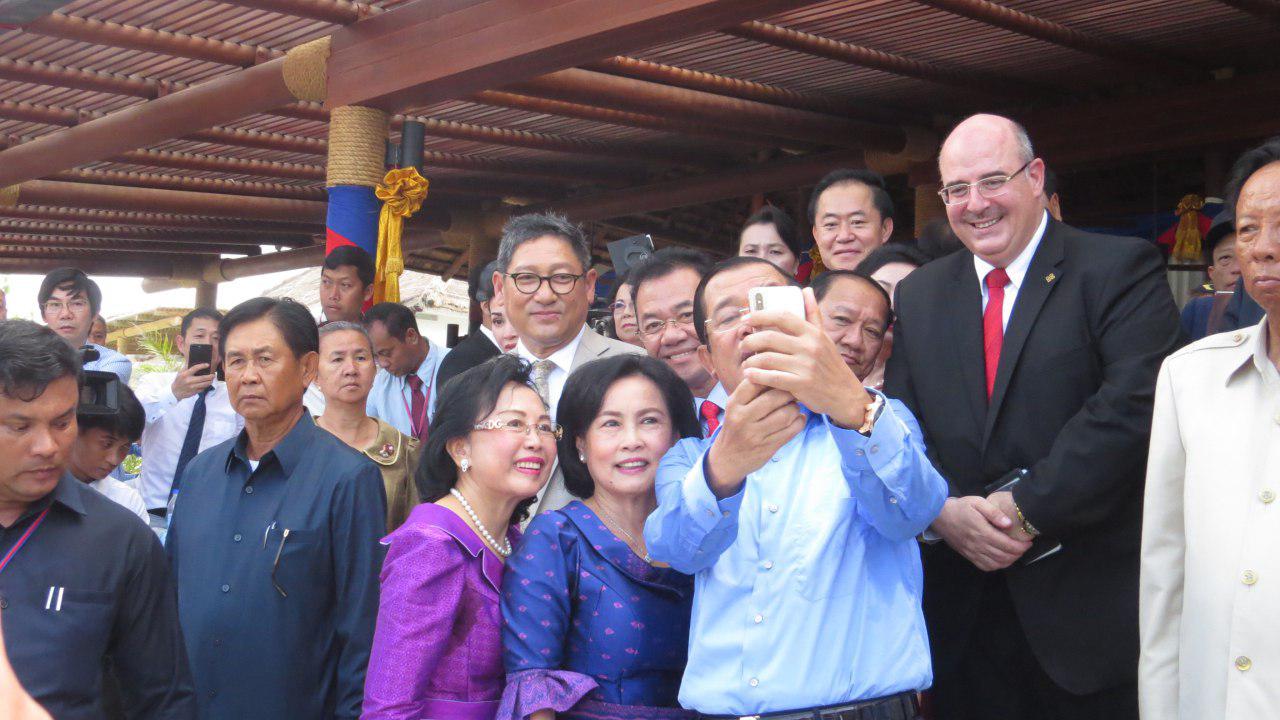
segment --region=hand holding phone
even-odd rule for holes
[[[188,348],[188,366],[178,373],[171,385],[171,390],[176,400],[182,400],[209,388],[215,379],[211,365],[212,357],[212,346],[208,344],[190,344]]]
[[[742,339],[742,347],[751,354],[743,363],[744,377],[754,383],[787,392],[813,412],[827,416],[839,426],[854,429],[862,426],[871,397],[841,357],[838,349],[821,328],[820,315],[812,290],[790,286],[753,288],[748,293],[750,315],[747,320],[753,332]]]
[[[188,346],[188,360],[187,367],[192,368],[197,365],[206,365],[206,368],[195,374],[204,375],[209,375],[213,372],[211,364],[212,360],[212,344],[194,343]]]

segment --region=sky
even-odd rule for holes
[[[195,300],[195,288],[187,288],[155,293],[147,293],[141,289],[142,277],[92,276],[103,291],[102,314],[109,320],[160,307],[192,308]],[[43,275],[0,274],[0,287],[6,288],[9,319],[20,318],[39,321],[40,315],[37,306],[37,294]],[[257,296],[297,273],[297,269],[278,273],[243,278],[219,284],[217,302],[220,309],[228,309],[240,302]]]

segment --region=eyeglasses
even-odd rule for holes
[[[642,323],[638,328],[639,335],[650,337],[655,337],[661,334],[669,327],[682,327],[686,329],[692,329],[694,324],[694,315],[692,311],[683,311],[673,318],[663,320],[652,318]]]
[[[573,290],[578,280],[585,277],[586,273],[577,274],[567,273],[557,273],[544,277],[530,271],[504,275],[510,278],[518,291],[524,294],[532,295],[537,293],[545,282],[549,284],[552,291],[557,295],[565,295]]]
[[[938,193],[945,205],[958,205],[968,202],[970,195],[970,188],[977,188],[978,194],[985,198],[992,198],[1003,194],[1007,189],[1007,183],[1024,171],[1034,160],[1028,162],[1011,174],[993,176],[981,179],[973,183],[956,183],[942,188]]]
[[[615,312],[628,309],[628,304],[623,300],[615,300],[609,307],[610,310]]]
[[[730,332],[738,328],[741,324],[746,315],[750,312],[750,308],[746,306],[736,308],[726,308],[712,318],[709,318],[703,322],[712,332],[717,334]]]
[[[531,430],[536,430],[540,436],[552,437],[558,441],[563,435],[563,428],[559,424],[551,422],[528,423],[518,419],[510,419],[508,420],[495,420],[478,423],[472,427],[476,430],[495,430],[502,429],[514,434],[523,434],[527,436]]]
[[[81,314],[89,310],[90,304],[88,300],[82,299],[72,299],[65,302],[57,300],[46,301],[43,308],[45,314],[61,314],[64,309],[68,309],[74,314]]]

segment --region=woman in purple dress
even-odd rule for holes
[[[568,379],[556,416],[566,425],[559,447],[566,488],[581,500],[534,518],[510,563],[503,584],[503,642],[507,681],[498,715],[499,720],[548,720],[562,718],[618,720],[692,717],[678,708],[677,692],[686,661],[693,579],[649,561],[642,532],[645,519],[656,506],[654,483],[659,461],[678,438],[701,435],[689,389],[663,362],[643,356],[623,355],[594,361],[579,368]]]
[[[555,462],[560,428],[551,421],[546,406],[529,384],[529,366],[513,356],[500,356],[457,376],[443,389],[439,412],[431,425],[416,479],[426,502],[414,508],[406,522],[383,541],[388,547],[381,575],[380,605],[366,683],[362,718],[384,720],[489,720],[495,716],[504,681],[501,651],[499,594],[505,562],[520,534],[516,527],[536,493],[545,485]]]

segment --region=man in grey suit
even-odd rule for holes
[[[620,353],[643,354],[642,348],[601,336],[586,326],[588,310],[595,297],[596,270],[592,269],[590,244],[580,228],[561,215],[546,213],[512,217],[504,227],[493,281],[496,299],[505,306],[509,320],[520,337],[515,353],[532,364],[535,387],[551,409],[553,419],[566,381],[574,369],[592,360]],[[559,509],[573,499],[565,490],[561,470],[557,467],[535,508],[537,512]]]

